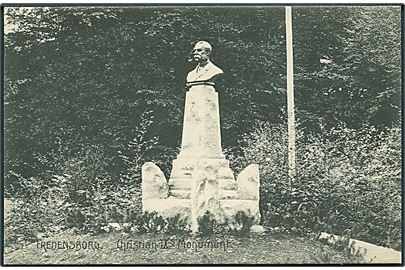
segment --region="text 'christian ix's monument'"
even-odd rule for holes
[[[208,211],[214,215],[216,222],[221,223],[234,220],[236,212],[243,211],[248,215],[254,217],[254,223],[258,224],[260,216],[259,211],[259,169],[257,164],[250,165],[239,174],[236,180],[222,151],[221,144],[218,94],[214,88],[216,78],[224,73],[208,59],[212,49],[208,42],[200,41],[195,46],[193,50],[194,61],[198,62],[198,66],[187,75],[187,84],[190,88],[186,94],[182,140],[181,151],[173,163],[171,174],[168,183],[163,173],[154,163],[150,162],[145,163],[142,168],[142,211],[156,211],[166,218],[179,214],[187,218],[193,232],[198,231],[198,218],[202,216]]]

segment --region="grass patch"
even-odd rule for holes
[[[256,235],[240,238],[232,236],[219,236],[203,237],[156,235],[132,235],[115,232],[96,236],[84,235],[76,235],[70,232],[64,232],[63,234],[43,240],[41,247],[41,242],[31,244],[25,248],[5,254],[5,264],[135,264],[347,264],[360,263],[341,251],[335,249],[316,240],[303,236],[280,234],[270,234]],[[87,248],[63,249],[43,249],[47,246],[57,245],[57,241],[68,241],[86,243]],[[124,243],[128,244],[124,250]],[[163,244],[166,240],[167,246]]]

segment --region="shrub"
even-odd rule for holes
[[[43,214],[42,212],[39,216],[37,211],[32,211],[31,207],[25,202],[15,202],[10,216],[7,217],[5,221],[5,246],[11,248],[11,250],[18,249],[31,242],[37,241],[39,233],[43,233],[45,229],[42,222],[40,218]]]
[[[54,231],[60,228],[72,228],[78,232],[96,234],[108,231],[107,223],[122,223],[130,219],[130,215],[141,213],[140,169],[145,160],[150,158],[152,152],[163,150],[156,145],[156,137],[145,136],[153,118],[150,113],[145,112],[136,126],[132,140],[128,142],[122,141],[113,146],[109,145],[84,143],[78,138],[64,141],[58,137],[53,141],[49,141],[49,148],[44,148],[42,153],[37,152],[33,154],[31,167],[35,167],[36,170],[24,171],[19,164],[8,168],[7,172],[8,182],[13,183],[8,186],[7,194],[12,194],[12,199],[19,202],[7,218],[8,230],[8,243],[12,244],[21,241],[31,242],[36,240],[35,236]],[[36,177],[24,177],[22,172],[18,174],[14,169],[28,174],[33,173]],[[30,218],[26,219],[19,213],[29,213]],[[168,154],[158,160],[169,159]],[[46,219],[50,222],[39,222]]]
[[[85,207],[73,206],[69,208],[66,223],[67,227],[74,228],[76,232],[89,233],[94,235],[103,233],[108,232],[108,210],[104,207]]]
[[[399,249],[401,245],[401,163],[401,134],[399,128],[380,132],[369,126],[357,131],[343,126],[328,130],[324,129],[321,134],[304,134],[298,130],[296,147],[297,163],[297,174],[291,186],[289,183],[287,157],[287,129],[283,126],[271,126],[267,124],[259,124],[256,130],[244,139],[243,156],[234,167],[241,168],[250,163],[260,164],[261,187],[260,194],[260,208],[263,224],[275,227],[283,227],[287,229],[305,232],[325,231],[335,234],[342,234],[349,230],[353,238]]]
[[[10,214],[5,219],[7,233],[6,246],[18,248],[23,247],[17,243],[29,243],[37,240],[37,235],[44,237],[65,228],[71,228],[80,233],[86,233],[99,234],[108,231],[107,224],[110,222],[121,223],[126,221],[132,212],[140,212],[141,202],[140,187],[135,176],[129,173],[122,174],[117,181],[110,175],[105,172],[105,154],[100,148],[91,147],[72,154],[61,146],[47,156],[37,157],[50,169],[43,172],[40,177],[26,178],[10,171],[18,181],[21,187],[20,192],[13,200],[15,202]]]
[[[153,211],[154,212],[145,212],[142,214],[138,215],[137,220],[136,218],[135,223],[136,227],[140,233],[150,233],[154,234],[156,233],[163,232],[165,229],[167,224],[165,219],[159,214],[157,212]]]
[[[235,214],[236,230],[239,234],[244,235],[248,234],[250,232],[250,228],[252,227],[254,219],[255,218],[248,214],[247,214],[243,211],[239,211]]]
[[[8,253],[9,252],[21,248],[31,243],[59,232],[63,227],[63,214],[58,207],[59,204],[52,200],[47,200],[39,198],[34,198],[30,201],[18,199],[14,200],[12,208],[10,212],[5,218],[5,225],[4,230],[5,236],[5,240],[4,244]]]
[[[197,218],[198,228],[199,233],[203,236],[209,236],[213,234],[216,226],[216,222],[213,214],[208,211],[202,216]]]
[[[51,236],[66,227],[64,223],[66,215],[64,204],[66,196],[61,188],[53,186],[45,186],[40,179],[33,177],[27,178],[17,175],[21,184],[26,190],[25,196],[22,196],[12,199],[12,206],[9,213],[5,217],[5,246],[8,250],[12,250],[20,248],[32,242],[34,242],[42,238]]]
[[[169,234],[182,234],[189,233],[190,229],[188,223],[188,219],[181,215],[181,214],[177,214],[174,216],[170,217],[166,220],[167,222],[167,229],[166,229]]]
[[[331,234],[328,238],[319,239],[319,241],[327,245],[330,245],[335,249],[342,251],[342,255],[344,255],[347,260],[352,263],[370,263],[364,261],[364,257],[359,248],[356,248],[355,243],[356,242],[351,240],[349,235],[344,235],[339,237],[332,235]],[[331,260],[327,253],[322,252],[319,257],[320,261],[320,262],[327,263]]]

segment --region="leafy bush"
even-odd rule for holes
[[[175,214],[177,215],[167,218],[167,226],[166,231],[170,234],[184,234],[189,232],[190,230],[187,218],[186,218],[180,214]]]
[[[8,237],[5,242],[6,246],[12,248],[20,248],[15,244],[32,242],[37,240],[37,234],[41,237],[49,236],[62,229],[72,228],[78,232],[96,234],[108,231],[107,224],[111,222],[121,223],[126,221],[132,212],[139,213],[141,207],[140,184],[137,184],[137,177],[130,173],[121,174],[117,180],[106,172],[106,155],[101,148],[95,147],[86,148],[76,153],[71,153],[61,145],[48,155],[36,157],[49,169],[43,171],[39,177],[26,178],[21,175],[11,172],[18,181],[21,188],[19,192],[13,200],[15,202],[10,214],[5,219]]]
[[[12,199],[12,207],[5,217],[5,246],[10,250],[18,249],[25,245],[58,232],[66,227],[64,222],[66,215],[64,206],[65,194],[61,188],[54,186],[45,186],[43,182],[39,179],[34,177],[26,178],[20,175],[15,175],[20,181],[21,186],[26,189],[26,196],[17,197]]]
[[[260,207],[263,224],[275,227],[282,227],[295,231],[325,231],[336,234],[343,234],[348,230],[353,238],[399,249],[401,245],[400,239],[401,221],[401,142],[399,129],[392,129],[385,132],[379,132],[371,127],[360,130],[349,129],[343,126],[323,131],[321,135],[305,134],[297,130],[297,176],[289,186],[287,159],[287,129],[283,126],[271,126],[262,123],[251,135],[245,138],[244,159],[239,159],[237,167],[242,167],[250,163],[260,164],[261,183],[260,198]]]
[[[167,224],[165,219],[159,214],[157,212],[153,211],[154,212],[145,212],[142,214],[138,215],[137,219],[135,220],[135,224],[137,228],[140,233],[151,233],[153,234],[163,232],[165,229]]]
[[[107,226],[108,224],[108,213],[104,207],[83,207],[73,206],[68,208],[66,223],[67,226],[73,228],[78,232],[82,232],[94,234],[99,234],[103,233],[108,232]]]
[[[243,211],[239,211],[235,214],[236,230],[237,232],[242,235],[245,235],[249,233],[252,226],[253,225],[254,217],[248,214],[247,214]]]
[[[198,228],[199,233],[204,236],[209,236],[213,234],[216,226],[216,223],[214,215],[208,211],[202,216],[197,218]]]
[[[63,212],[57,207],[61,205],[56,200],[49,198],[50,199],[42,198],[34,198],[30,201],[18,199],[14,200],[10,213],[5,216],[5,226],[4,230],[5,234],[5,247],[10,251],[21,248],[31,243],[59,232],[64,228],[63,223]]]
[[[38,211],[32,211],[31,207],[27,207],[27,202],[15,202],[10,216],[7,217],[5,221],[5,243],[6,247],[10,247],[12,250],[20,248],[27,244],[38,240],[38,235],[45,232],[46,228],[43,223],[41,219],[43,213],[38,214]]]
[[[350,235],[345,235],[340,236],[330,235],[326,238],[318,239],[318,240],[326,245],[331,245],[335,249],[342,251],[342,255],[343,255],[352,263],[370,263],[365,261],[362,253],[359,248],[355,246],[355,241],[350,240]],[[326,252],[322,252],[318,258],[320,263],[328,263],[330,260],[329,254]]]
[[[334,244],[332,245],[337,249],[343,251],[344,254],[350,261],[355,262],[360,262],[364,259],[359,249],[356,249],[355,245],[355,241],[350,241],[350,237],[348,236],[344,236],[339,238],[338,238]]]

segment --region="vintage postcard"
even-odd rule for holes
[[[3,28],[3,195],[3,265],[312,265],[403,264],[402,177],[402,72],[401,5],[345,5],[153,4],[134,5],[12,4],[2,6]]]

